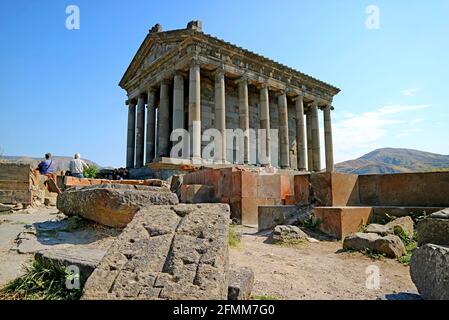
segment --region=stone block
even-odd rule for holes
[[[105,250],[89,248],[85,248],[71,247],[72,248],[56,249],[48,249],[37,252],[34,256],[37,261],[46,266],[55,265],[61,267],[75,266],[79,268],[80,272],[80,276],[84,279],[88,278],[100,262],[106,253]]]
[[[446,209],[432,214],[427,218],[421,221],[417,225],[417,229],[418,245],[421,246],[429,243],[439,245],[445,245],[449,246],[449,209]]]
[[[241,198],[241,224],[256,226],[258,223],[258,206],[275,205],[280,205],[281,203],[280,199],[264,198]]]
[[[94,186],[77,188],[71,188],[58,195],[57,202],[57,207],[60,211],[69,216],[73,216],[78,215],[82,217],[110,227],[121,228],[125,227],[133,218],[135,213],[142,207],[154,205],[177,204],[178,200],[177,195],[164,188],[145,186],[111,184]]]
[[[216,204],[188,205],[183,204],[172,206],[156,206],[140,210],[115,241],[85,284],[82,299],[141,299],[145,300],[160,299],[174,300],[207,299],[226,300],[228,295],[228,238],[229,206],[224,204]]]
[[[283,224],[289,219],[298,214],[298,208],[295,206],[276,205],[274,206],[258,206],[258,230],[260,231],[274,228],[275,226]]]
[[[195,184],[193,185],[189,185],[183,184],[181,187],[181,193],[180,202],[193,204],[196,203],[210,203],[215,202],[214,193],[214,188],[211,186]]]
[[[368,224],[372,210],[370,207],[314,207],[314,216],[321,221],[319,228],[321,231],[338,239],[342,239],[346,236],[352,233],[357,232],[365,225]]]
[[[310,204],[310,174],[301,174],[299,175],[295,175],[294,178],[294,191],[295,199],[297,204],[306,205]]]
[[[412,279],[423,299],[428,300],[449,300],[449,247],[445,246],[440,246],[433,244],[427,244],[414,250],[412,256],[410,264],[410,274]]]
[[[252,269],[247,267],[239,268],[231,265],[229,272],[228,300],[249,300],[250,298],[254,283],[254,273]]]

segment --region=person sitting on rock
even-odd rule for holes
[[[88,166],[84,161],[80,159],[80,155],[81,154],[77,153],[74,155],[74,159],[71,160],[69,165],[69,169],[70,171],[72,176],[78,178],[84,178],[84,174],[83,173],[85,168],[88,168]]]
[[[55,167],[52,159],[52,155],[51,153],[47,153],[46,155],[45,153],[45,160],[39,163],[38,168],[40,174],[44,175],[49,174],[53,174],[55,170]]]

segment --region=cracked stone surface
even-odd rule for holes
[[[171,205],[147,207],[140,210],[113,244],[86,283],[82,299],[227,299],[228,287],[228,226],[230,213],[228,204],[202,204],[200,205]]]

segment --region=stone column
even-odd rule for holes
[[[172,124],[173,130],[178,129],[184,129],[184,79],[181,73],[177,72],[174,77],[174,81],[173,104],[173,120]]]
[[[244,133],[244,163],[247,164],[250,162],[250,148],[249,125],[249,112],[248,89],[248,83],[246,78],[243,78],[238,81],[239,87],[239,124]]]
[[[127,144],[127,154],[126,167],[129,168],[134,168],[135,160],[135,126],[136,106],[136,102],[133,100],[129,100],[131,101],[127,101],[128,109],[128,121]]]
[[[147,109],[147,124],[146,147],[146,162],[147,164],[152,162],[155,156],[155,104],[156,94],[155,89],[151,88],[148,90]]]
[[[303,94],[301,94],[295,99],[296,115],[296,129],[297,151],[297,165],[299,171],[306,171],[307,166],[306,164],[307,160],[306,143],[305,129],[304,116],[304,111]]]
[[[317,103],[312,103],[311,109],[312,119],[312,141],[313,167],[313,171],[317,172],[321,170],[320,144],[319,124],[318,113],[318,107]]]
[[[137,112],[136,135],[136,157],[135,168],[139,168],[143,167],[144,161],[144,154],[145,132],[145,106],[146,100],[144,95],[141,95],[138,99]]]
[[[269,100],[269,96],[268,87],[265,85],[263,85],[260,91],[260,129],[265,129],[266,135],[266,152],[268,163],[263,164],[267,166],[271,166],[271,138],[270,123]]]
[[[192,146],[191,148],[192,152],[192,158],[193,162],[201,160],[201,99],[200,66],[195,62],[193,62],[190,67],[189,78],[189,132],[191,136]]]
[[[222,138],[221,151],[221,155],[220,159],[215,159],[222,163],[225,163],[227,158],[226,155],[226,121],[225,98],[225,76],[223,70],[217,70],[215,74],[215,127],[220,131]]]
[[[326,171],[329,172],[333,172],[334,170],[333,144],[332,135],[331,115],[331,111],[332,107],[330,105],[325,107],[323,111],[324,115],[324,121],[325,143],[325,151],[326,167]]]
[[[312,141],[312,116],[310,107],[307,111],[306,116],[306,125],[307,145],[307,167],[309,172],[313,172],[313,162]]]
[[[162,80],[160,88],[160,102],[158,110],[158,143],[157,154],[158,158],[161,158],[163,156],[169,156],[170,132],[170,125],[169,102],[169,80]]]
[[[279,134],[280,168],[288,168],[290,165],[289,153],[290,145],[289,147],[288,116],[287,97],[284,91],[278,97],[279,124]]]

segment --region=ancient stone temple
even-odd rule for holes
[[[154,161],[170,157],[171,148],[178,140],[171,140],[171,132],[176,129],[186,129],[189,133],[189,161],[199,160],[208,141],[202,137],[207,129],[214,128],[219,130],[225,142],[230,129],[243,131],[243,147],[237,150],[244,155],[237,161],[235,155],[237,149],[224,143],[219,153],[220,162],[230,164],[241,163],[270,166],[303,171],[318,171],[322,170],[321,157],[322,148],[320,141],[319,110],[323,112],[325,165],[327,171],[334,171],[331,114],[333,97],[341,90],[335,87],[286,66],[202,32],[202,21],[192,21],[183,29],[164,32],[159,24],[153,27],[141,45],[121,81],[120,86],[127,92],[128,122],[127,151],[127,168],[139,168]],[[261,132],[260,128],[270,132],[277,128],[276,137],[269,133],[262,136],[266,155],[264,163],[250,151],[257,147],[250,136],[251,129]]]

